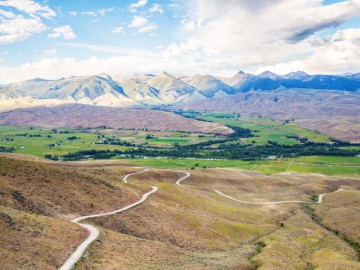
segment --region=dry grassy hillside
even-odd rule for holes
[[[23,109],[0,113],[0,125],[36,126],[43,127],[92,127],[107,126],[115,128],[138,129],[143,129],[167,131],[185,131],[209,133],[217,133],[228,134],[234,131],[220,124],[204,122],[186,118],[175,114],[161,111],[144,109],[134,109],[107,107],[103,107],[86,105],[73,104],[71,105],[65,105],[54,107],[38,107]]]
[[[2,231],[0,242],[2,269],[57,269],[86,235],[86,231],[67,221],[76,216],[114,210],[138,200],[143,193],[150,190],[150,186],[156,185],[160,190],[139,207],[116,215],[87,220],[100,228],[100,239],[92,244],[75,269],[241,269],[245,270],[258,269],[339,269],[341,265],[359,270],[356,251],[344,240],[313,220],[311,215],[297,203],[277,205],[254,205],[237,202],[215,193],[213,189],[217,189],[237,199],[252,202],[287,200],[299,200],[311,201],[313,195],[332,191],[339,186],[350,190],[325,196],[325,205],[314,205],[315,215],[319,215],[325,224],[333,224],[335,229],[357,242],[358,219],[351,220],[349,215],[355,215],[352,204],[357,203],[358,180],[310,175],[282,174],[267,176],[254,172],[231,169],[204,169],[191,171],[192,175],[183,182],[184,186],[174,185],[175,181],[184,175],[184,171],[165,170],[152,168],[146,173],[131,176],[127,185],[122,182],[123,175],[142,170],[120,161],[98,161],[63,163],[48,163],[0,158],[0,227]],[[326,258],[329,254],[334,255],[330,261]],[[340,222],[345,218],[349,220],[345,223]],[[356,194],[350,198],[347,194]],[[341,205],[335,205],[340,199]]]

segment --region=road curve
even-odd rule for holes
[[[73,269],[74,265],[78,262],[86,250],[89,245],[99,237],[100,232],[94,225],[84,223],[80,223],[80,221],[91,218],[93,218],[112,215],[126,211],[139,205],[146,201],[152,194],[158,192],[158,187],[152,185],[152,190],[144,194],[140,200],[132,204],[116,210],[109,212],[84,216],[71,220],[71,222],[78,224],[83,227],[87,229],[90,233],[88,237],[84,242],[79,245],[75,251],[59,269],[60,270],[69,270]]]
[[[323,197],[328,194],[331,194],[329,193],[323,193],[325,194],[320,194],[318,198],[318,202],[316,203],[322,203]],[[340,188],[335,191],[335,192],[339,192],[345,190]],[[334,193],[333,191],[332,193]]]
[[[74,266],[81,258],[89,245],[99,237],[100,231],[94,225],[84,223],[80,223],[81,221],[86,219],[99,217],[112,215],[126,211],[143,203],[154,193],[158,192],[158,187],[152,185],[152,190],[144,194],[140,200],[132,204],[116,210],[109,212],[84,216],[73,219],[71,222],[75,223],[87,229],[91,233],[88,237],[84,242],[79,245],[75,251],[59,269],[60,270],[72,270]],[[145,169],[139,172],[126,175],[123,179],[123,183],[128,183],[128,178],[133,175],[143,173],[149,170]],[[178,185],[182,185],[181,181],[189,177],[191,174],[187,172],[185,176],[175,182]]]
[[[127,179],[131,176],[134,175],[143,173],[149,171],[149,169],[145,169],[142,171],[138,172],[129,174],[124,177],[123,180],[124,183],[128,183]]]
[[[191,173],[187,172],[185,173],[186,175],[185,176],[176,181],[176,185],[184,186],[186,185],[181,184],[182,181],[191,176]]]
[[[242,201],[234,198],[221,192],[217,190],[214,190],[216,193],[230,199],[244,204],[259,205],[271,205],[275,204],[294,203],[306,203],[310,204],[314,202],[302,201],[298,200],[290,201],[285,201],[267,202],[254,202]],[[322,203],[323,197],[330,193],[319,194],[318,201],[315,203]],[[334,192],[337,192],[341,191],[344,189],[339,189]]]

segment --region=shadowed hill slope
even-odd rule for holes
[[[107,107],[103,107],[86,105],[73,104],[71,105],[65,105],[54,107],[37,107],[17,110],[6,112],[0,114],[0,124],[5,125],[33,126],[46,127],[93,127],[106,126],[115,128],[138,129],[142,129],[168,131],[185,131],[207,133],[215,133],[228,134],[233,132],[230,128],[215,123],[211,123],[185,118],[175,114],[166,112],[144,109],[134,109]]]

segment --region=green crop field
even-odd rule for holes
[[[158,147],[172,147],[175,143],[184,144],[198,143],[204,141],[215,138],[213,135],[203,135],[199,137],[199,134],[190,134],[178,132],[155,132],[128,130],[81,129],[50,129],[31,127],[5,126],[0,126],[0,146],[7,147],[13,147],[16,153],[27,154],[42,157],[49,155],[61,155],[86,150],[127,150],[129,147],[118,145],[104,144],[100,144],[103,140],[108,138],[117,139],[138,145],[148,145]],[[150,134],[153,138],[147,138]],[[76,137],[76,139],[71,139],[71,137]]]
[[[318,173],[326,175],[338,175],[351,176],[360,178],[360,157],[342,157],[320,156],[318,157],[301,157],[293,159],[261,160],[252,161],[234,160],[219,160],[185,159],[150,158],[144,159],[129,159],[128,162],[140,165],[164,168],[181,169],[222,168],[232,168],[248,170],[253,170],[261,172],[265,174],[271,174],[285,172],[310,173]]]
[[[59,156],[86,150],[118,150],[123,151],[138,147],[154,147],[160,149],[171,149],[175,144],[182,145],[189,145],[223,138],[215,135],[177,132],[157,132],[141,130],[94,129],[51,129],[28,127],[0,126],[0,146],[13,148],[15,153],[26,154],[41,157],[48,155]],[[339,175],[360,177],[360,157],[348,156],[308,156],[293,158],[284,158],[256,160],[226,160],[206,159],[206,151],[201,153],[204,159],[180,158],[176,159],[164,158],[130,159],[129,162],[142,165],[166,168],[192,169],[221,167],[226,168],[233,168],[258,171],[267,174],[286,172],[311,173],[318,173],[328,175]],[[300,143],[297,138],[306,138],[312,141],[325,142],[330,139],[322,134],[304,129],[292,122],[287,123],[277,122],[267,118],[237,118],[238,116],[231,114],[212,114],[208,113],[203,115],[192,115],[207,120],[233,126],[251,129],[257,137],[241,139],[242,143],[250,143],[254,140],[256,145],[265,145],[269,140],[288,145]],[[215,143],[208,145],[209,149],[220,147],[221,143]],[[226,143],[237,145],[239,141],[229,139]],[[110,141],[125,142],[129,144],[113,145]],[[358,150],[359,146],[351,146],[352,150]],[[275,153],[279,157],[282,153]],[[110,143],[106,144],[107,139]]]
[[[295,138],[305,138],[309,141],[314,142],[329,142],[329,136],[320,133],[316,131],[304,129],[294,122],[290,121],[276,121],[266,117],[239,117],[235,114],[211,113],[183,113],[184,116],[191,117],[221,124],[244,128],[252,130],[256,137],[244,139],[243,142],[249,144],[262,145],[267,144],[269,140],[285,145],[294,145],[300,142]]]
[[[81,132],[71,129],[59,129],[56,134],[53,130],[27,127],[0,126],[0,146],[11,147],[15,148],[15,153],[27,154],[42,157],[49,154],[56,155],[61,155],[84,150],[97,149],[97,150],[104,149],[106,150],[125,149],[124,147],[109,145],[97,144],[99,141],[97,134]]]

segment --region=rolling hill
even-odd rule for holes
[[[234,132],[229,128],[219,124],[200,121],[183,117],[172,113],[155,110],[106,107],[76,104],[64,105],[53,107],[37,107],[24,109],[20,109],[7,112],[0,113],[0,124],[7,125],[50,127],[96,127],[105,126],[114,128],[137,129],[142,129],[168,131],[186,131],[206,133],[217,133],[228,134]]]

